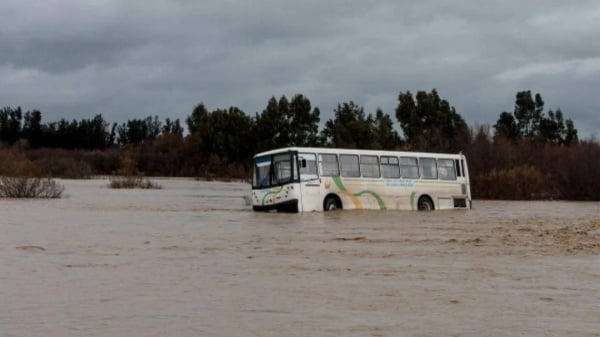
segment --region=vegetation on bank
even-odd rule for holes
[[[252,116],[235,107],[210,111],[200,102],[185,120],[189,133],[185,134],[179,120],[160,121],[157,116],[110,124],[99,115],[89,119],[43,123],[41,112],[36,110],[23,113],[20,108],[0,108],[0,153],[0,162],[13,161],[6,153],[17,151],[41,170],[44,176],[71,178],[86,178],[92,175],[112,175],[111,185],[145,184],[144,176],[185,176],[248,179],[251,174],[251,158],[254,153],[278,147],[293,146],[320,146],[354,148],[389,149],[441,152],[464,152],[468,157],[474,197],[496,199],[549,199],[600,200],[600,144],[594,140],[579,140],[574,123],[559,109],[546,111],[540,94],[532,95],[530,91],[523,91],[516,94],[514,111],[500,113],[496,124],[470,127],[451,104],[434,91],[400,92],[394,116],[377,109],[373,114],[351,101],[339,103],[332,118],[324,122],[320,129],[321,113],[304,95],[295,95],[289,100],[285,97],[269,99],[263,111]],[[129,165],[127,175],[122,170],[125,165]],[[126,156],[131,162],[122,164]]]

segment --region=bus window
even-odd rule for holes
[[[402,178],[417,179],[419,178],[419,169],[417,165],[417,159],[413,157],[400,157],[400,173]]]
[[[457,158],[455,161],[455,166],[457,171],[457,175],[458,177],[462,177],[463,176],[459,160]]]
[[[433,158],[419,158],[420,169],[421,173],[421,177],[425,179],[437,179],[437,173],[436,160]]]
[[[438,170],[439,178],[442,180],[455,180],[458,178],[457,177],[454,165],[454,161],[451,159],[438,159],[437,163],[438,165]]]
[[[380,174],[378,161],[378,157],[376,156],[360,155],[360,171],[363,177],[380,177]]]
[[[295,154],[292,154],[291,167],[292,171],[293,181],[299,181],[299,172],[298,161],[297,154],[293,153]]]
[[[285,154],[273,156],[273,166],[274,170],[273,175],[273,184],[281,184],[290,182],[292,179],[292,169],[293,171],[291,156],[288,152]]]
[[[381,167],[381,171],[383,178],[399,178],[400,176],[399,164],[398,159],[397,157],[381,156],[380,161]]]
[[[359,160],[357,155],[340,155],[340,165],[341,175],[345,177],[359,177],[360,175],[359,164]]]
[[[338,164],[337,155],[333,154],[319,154],[319,160],[320,170],[321,176],[339,176],[339,168]]]
[[[316,158],[315,154],[304,153],[300,153],[299,158],[300,166],[299,164],[300,176],[300,180],[303,181],[315,179],[317,178],[317,167]]]

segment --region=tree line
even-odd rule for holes
[[[200,102],[185,120],[186,133],[180,119],[161,121],[158,116],[131,119],[121,124],[108,122],[99,114],[90,119],[43,122],[41,112],[37,110],[23,112],[20,107],[0,109],[0,141],[7,148],[19,148],[52,175],[77,177],[95,174],[109,174],[118,169],[120,159],[125,153],[135,158],[138,169],[148,175],[248,178],[252,171],[251,159],[254,153],[274,148],[290,146],[312,146],[441,152],[464,152],[469,159],[474,197],[517,199],[557,198],[600,200],[600,180],[599,145],[595,140],[580,141],[574,124],[560,109],[545,111],[541,94],[532,95],[531,91],[517,92],[513,112],[501,112],[495,124],[471,128],[453,106],[434,89],[430,91],[400,92],[393,116],[379,109],[371,113],[352,101],[338,103],[331,118],[321,124],[321,112],[303,95],[271,97],[262,111],[251,115],[236,107],[220,108],[210,111]],[[561,163],[567,158],[586,164],[588,169],[586,177],[596,176],[588,181],[578,176],[580,168]],[[510,181],[516,188],[502,190],[499,186],[508,186]]]
[[[400,128],[405,131],[402,138],[396,130],[394,119],[379,108],[373,113],[366,113],[363,108],[352,101],[339,103],[334,110],[334,117],[325,122],[323,128],[319,131],[320,111],[317,107],[312,108],[310,100],[301,94],[294,95],[289,101],[285,95],[279,98],[271,97],[263,111],[251,116],[237,107],[208,111],[203,103],[198,104],[185,121],[189,134],[184,137],[184,130],[179,119],[160,121],[157,115],[139,119],[131,119],[121,124],[109,123],[99,114],[90,119],[64,120],[42,123],[42,112],[36,110],[24,112],[19,108],[6,107],[0,110],[0,142],[10,145],[20,142],[29,149],[50,148],[88,150],[102,150],[110,148],[151,143],[166,135],[193,139],[201,149],[204,157],[215,155],[228,162],[247,160],[253,153],[277,147],[296,146],[322,146],[377,149],[395,149],[405,146],[417,149],[456,151],[468,136],[468,126],[459,114],[433,90],[428,93],[420,90],[415,97],[408,91],[400,94],[396,115]]]

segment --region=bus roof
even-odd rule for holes
[[[422,157],[443,157],[457,159],[464,158],[464,154],[460,153],[456,154],[444,153],[420,152],[404,151],[376,150],[358,149],[336,148],[314,147],[286,147],[271,150],[259,153],[254,156],[255,158],[267,155],[271,155],[279,153],[292,151],[312,153],[330,154],[349,154],[389,156],[399,156]]]

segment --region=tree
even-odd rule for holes
[[[494,126],[495,130],[496,130],[495,137],[500,137],[511,140],[515,141],[520,138],[520,132],[517,124],[512,114],[507,112],[502,112],[497,122]]]
[[[281,105],[273,95],[269,100],[265,108],[260,115],[256,114],[255,136],[255,141],[257,145],[257,150],[262,151],[279,147],[284,147],[289,145],[288,142],[289,137],[286,134],[289,129],[287,118],[282,112],[280,108]]]
[[[458,151],[466,144],[469,133],[468,127],[465,121],[447,101],[440,98],[436,90],[434,89],[429,93],[422,91],[418,91],[414,99],[410,91],[404,93],[400,93],[398,99],[399,103],[396,109],[396,116],[404,133],[407,144],[412,148],[427,151]]]
[[[144,119],[131,119],[117,128],[118,140],[121,145],[133,144],[137,144],[154,141],[160,133],[161,129],[161,123],[157,116],[152,117],[150,116]]]
[[[179,119],[177,119],[174,121],[172,121],[168,118],[166,118],[165,122],[161,130],[162,135],[167,133],[177,135],[180,137],[184,136],[183,135],[183,128],[181,127]]]
[[[217,154],[225,163],[240,162],[248,164],[253,154],[254,148],[252,142],[253,138],[252,131],[252,119],[237,107],[231,107],[228,109],[219,109],[215,110],[209,114],[208,119],[211,128],[210,133],[202,136],[202,145],[206,154]]]
[[[317,145],[318,137],[318,124],[320,120],[320,111],[317,107],[311,111],[311,104],[309,99],[300,94],[296,94],[292,99],[287,110],[287,120],[289,124],[289,133],[290,145],[295,146],[313,146]]]
[[[311,105],[310,100],[301,94],[295,94],[290,102],[284,95],[278,101],[275,97],[271,97],[262,113],[255,116],[256,126],[255,132],[257,147],[259,151],[280,147],[295,146],[315,146],[318,142],[318,124],[320,120],[320,111],[317,107],[311,110]]]
[[[519,130],[522,137],[526,138],[534,136],[538,130],[543,116],[544,102],[538,92],[535,96],[535,101],[532,97],[531,91],[522,91],[517,93],[516,98],[514,116]]]
[[[278,106],[278,112],[281,116],[282,120],[276,141],[276,145],[279,147],[286,147],[292,145],[291,130],[291,121],[290,104],[285,95],[284,95],[279,99]]]
[[[521,91],[516,94],[515,109],[512,114],[505,112],[501,113],[497,122],[494,126],[496,130],[495,139],[497,140],[501,138],[514,141],[523,139],[527,139],[561,145],[569,145],[578,141],[577,132],[571,119],[565,119],[560,108],[555,111],[549,110],[547,118],[544,113],[544,102],[541,95],[538,92],[533,99],[530,91]]]
[[[567,119],[565,122],[566,128],[563,144],[568,146],[574,144],[578,143],[579,139],[578,138],[578,132],[574,125],[573,121],[571,119]]]
[[[117,123],[113,123],[111,127],[111,132],[110,130],[109,137],[108,146],[111,146],[117,143],[117,133],[118,125]]]
[[[253,133],[256,129],[253,120],[241,110],[236,107],[231,107],[227,109],[217,109],[209,113],[201,102],[186,120],[190,133],[188,144],[192,144],[195,148],[190,155],[201,157],[203,163],[207,164],[212,155],[213,162],[219,162],[219,165],[208,165],[214,168],[218,167],[222,168],[221,164],[226,164],[241,163],[247,167],[255,150],[254,142],[255,138]],[[210,173],[227,174],[223,172],[207,172]]]
[[[22,133],[24,138],[28,139],[29,145],[33,148],[38,148],[43,145],[42,119],[41,111],[36,110],[25,113]]]
[[[110,135],[107,130],[108,124],[103,118],[101,114],[97,114],[92,120],[82,119],[79,123],[79,134],[80,140],[78,148],[89,149],[103,149],[110,145]]]
[[[47,133],[48,137],[51,141],[52,147],[57,147],[67,149],[72,149],[76,148],[80,141],[77,136],[78,130],[78,123],[76,120],[70,121],[65,120],[67,119],[61,119],[60,121],[50,124]]]
[[[395,150],[401,143],[400,137],[396,131],[393,127],[393,122],[390,116],[387,114],[385,114],[379,107],[376,112],[374,123],[375,136],[375,140],[378,145],[377,148],[384,150]]]
[[[23,118],[21,107],[14,109],[10,107],[6,107],[0,110],[0,141],[3,141],[9,144],[15,143],[21,136],[21,130],[22,116]]]
[[[192,134],[199,134],[208,132],[210,128],[208,124],[208,112],[203,103],[202,102],[196,106],[193,111],[191,115],[186,119],[186,123],[188,127],[189,132]]]
[[[538,137],[543,140],[556,144],[560,144],[563,142],[562,135],[565,131],[564,122],[562,112],[559,108],[555,114],[551,109],[548,113],[548,118],[543,118],[540,122],[538,133]]]
[[[74,120],[70,121],[63,119],[57,122],[53,122],[46,124],[41,124],[41,113],[35,110],[25,114],[25,120],[23,130],[23,136],[27,139],[33,148],[44,147],[71,149],[104,149],[113,144],[110,133],[107,131],[108,124],[100,114],[91,119]]]
[[[327,121],[324,128],[321,133],[320,137],[321,145],[344,148],[362,148],[369,149],[378,147],[375,135],[374,121],[371,115],[365,116],[363,107],[358,106],[352,101],[339,104],[334,111],[334,118]]]

